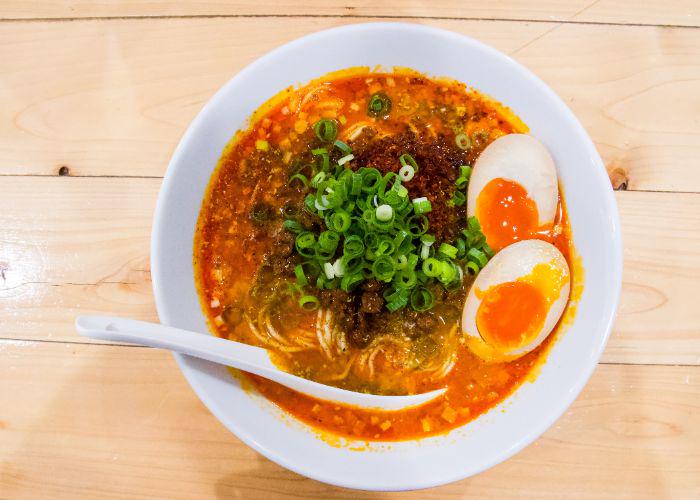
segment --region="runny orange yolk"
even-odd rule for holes
[[[499,250],[516,241],[532,238],[538,229],[539,214],[535,202],[529,197],[525,188],[516,182],[501,178],[497,178],[492,180],[482,189],[477,198],[476,207],[476,214],[488,244],[495,250]]]
[[[532,284],[522,281],[514,281],[500,284],[487,290],[476,313],[476,324],[480,335],[486,342],[494,347],[506,350],[515,349],[534,339],[542,329],[547,313],[547,303],[546,299],[537,287]]]

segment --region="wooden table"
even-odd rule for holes
[[[623,225],[625,264],[622,302],[616,326],[599,367],[575,404],[542,438],[510,460],[474,478],[431,490],[396,497],[538,496],[685,498],[700,496],[700,112],[700,5],[697,0],[644,1],[624,0],[376,1],[279,0],[271,3],[249,1],[78,1],[4,0],[0,6],[0,498],[116,497],[239,498],[311,497],[370,498],[379,496],[330,487],[291,473],[261,457],[232,436],[198,401],[169,354],[146,348],[91,343],[77,336],[71,323],[78,313],[108,313],[156,321],[149,272],[149,239],[154,203],[169,158],[185,127],[214,92],[235,73],[268,50],[307,33],[339,25],[380,19],[409,20],[471,35],[506,52],[538,74],[562,96],[586,127],[613,175]]]

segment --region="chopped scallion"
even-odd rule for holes
[[[389,221],[393,218],[393,210],[391,206],[384,204],[377,207],[376,212],[376,216],[377,220],[384,222]]]
[[[457,256],[457,248],[447,243],[442,243],[438,249],[438,253],[443,255],[451,259],[455,259]]]
[[[349,154],[339,159],[337,163],[338,163],[339,166],[341,166],[355,158],[353,154]]]
[[[327,279],[332,280],[335,276],[335,270],[333,266],[330,262],[325,262],[327,263],[324,263],[323,269]]]
[[[317,138],[323,142],[329,143],[335,140],[337,133],[337,126],[335,121],[327,119],[321,119],[314,124],[313,128]]]
[[[464,133],[459,133],[455,138],[455,142],[457,146],[458,147],[463,150],[466,150],[471,148],[472,144],[472,142],[468,135]]]
[[[414,168],[409,165],[407,165],[400,168],[399,173],[399,177],[400,177],[402,181],[407,182],[413,179],[415,172]]]
[[[392,106],[391,100],[388,95],[383,92],[377,92],[371,96],[368,103],[367,112],[368,115],[374,117],[384,117],[388,116],[391,110]]]
[[[335,140],[334,143],[335,147],[336,147],[341,150],[342,153],[346,155],[351,153],[352,149],[344,142],[340,140]]]
[[[312,311],[318,309],[320,304],[318,298],[312,295],[305,295],[300,298],[298,302],[300,307],[308,311]]]
[[[423,214],[432,211],[432,206],[430,201],[425,197],[418,198],[412,199],[414,211],[417,214]]]

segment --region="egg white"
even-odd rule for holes
[[[557,324],[567,304],[570,288],[570,274],[568,265],[563,255],[554,245],[540,240],[522,240],[506,247],[493,257],[476,278],[465,301],[462,318],[462,330],[467,340],[467,344],[474,353],[486,361],[497,362],[515,359],[531,351],[541,344]],[[543,325],[538,335],[525,345],[505,352],[498,347],[488,344],[480,334],[476,322],[476,315],[482,301],[477,296],[476,290],[485,292],[492,287],[505,283],[516,281],[531,274],[537,264],[547,264],[554,267],[561,275],[563,283],[556,298],[552,301]]]
[[[500,178],[513,181],[519,184],[526,190],[528,197],[534,201],[538,210],[539,226],[553,225],[558,203],[558,187],[555,163],[547,149],[542,143],[530,135],[524,134],[508,134],[497,139],[485,148],[475,163],[469,183],[467,197],[467,216],[475,216],[478,197],[485,186],[494,179]]]

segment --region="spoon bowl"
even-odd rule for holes
[[[393,411],[421,405],[443,394],[446,389],[439,389],[425,393],[405,396],[384,396],[355,392],[323,384],[296,376],[278,369],[271,361],[266,349],[209,335],[142,321],[108,316],[81,316],[76,319],[76,329],[81,335],[94,339],[129,343],[170,350],[239,369],[268,379],[311,397],[343,404],[378,410]]]

